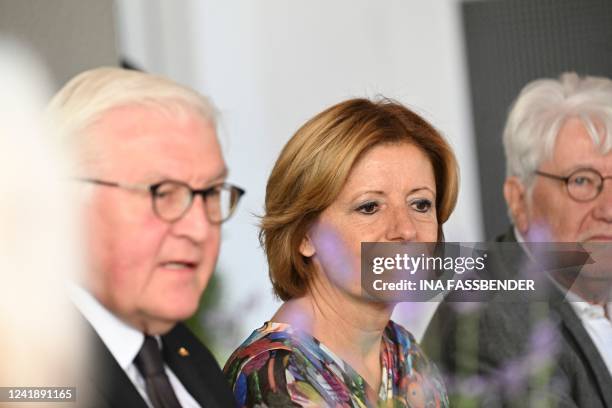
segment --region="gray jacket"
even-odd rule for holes
[[[549,291],[548,301],[530,302],[516,295],[501,302],[470,304],[447,301],[442,302],[429,325],[421,345],[430,358],[435,361],[446,380],[452,406],[520,407],[541,406],[565,407],[612,408],[612,378],[599,353],[575,312],[559,289],[554,288]],[[518,257],[504,259],[502,255],[498,266],[487,271],[499,278],[517,276],[519,267],[526,260]],[[501,242],[516,242],[512,229],[496,239]]]

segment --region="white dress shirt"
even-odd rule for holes
[[[83,288],[74,284],[70,286],[71,299],[78,309],[89,322],[122,369],[123,369],[149,407],[152,407],[146,392],[146,382],[133,362],[144,342],[144,334],[121,320],[99,303],[96,298]],[[169,367],[163,364],[171,385],[182,407],[189,408],[200,408],[200,406],[189,393]],[[161,339],[156,335],[157,340],[161,349]]]
[[[569,303],[581,322],[594,344],[612,376],[612,321],[610,320],[612,313],[612,301],[609,301],[606,306],[592,304],[585,301],[575,293],[562,287],[555,280],[551,278],[555,285],[566,294],[566,299]],[[515,226],[514,232],[518,242],[522,244],[525,240]],[[606,318],[606,307],[607,309],[607,316]]]

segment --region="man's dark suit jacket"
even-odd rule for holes
[[[493,302],[469,305],[445,301],[441,303],[426,331],[422,345],[429,357],[434,360],[445,376],[452,406],[515,406],[519,407],[542,406],[583,407],[593,408],[606,407],[612,408],[612,378],[596,347],[570,304],[565,301],[563,293],[555,288],[549,292],[548,301],[538,302],[529,302],[519,297],[513,298],[511,302]],[[501,258],[501,267],[489,272],[499,279],[517,276],[525,258],[517,257],[506,259]],[[497,242],[517,242],[512,229],[505,234],[497,238]]]
[[[217,362],[211,353],[193,334],[187,327],[180,322],[168,333],[161,337],[164,360],[181,382],[185,388],[202,407],[208,408],[219,407],[226,408],[235,406],[233,396]],[[87,396],[87,406],[105,408],[147,408],[146,404],[131,381],[91,326],[87,325],[90,337],[90,352],[92,359],[88,374],[89,378],[84,381],[85,390],[83,397]],[[183,356],[178,352],[182,348],[188,351],[188,356]]]

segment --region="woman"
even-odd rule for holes
[[[456,161],[450,147],[430,124],[400,104],[387,100],[376,102],[354,98],[334,106],[317,115],[301,127],[284,148],[267,183],[265,215],[262,220],[261,239],[266,252],[274,291],[285,302],[271,319],[255,331],[230,357],[224,369],[240,406],[322,406],[355,407],[388,406],[432,407],[448,405],[443,382],[410,333],[390,320],[393,304],[376,302],[362,295],[360,284],[360,242],[434,242],[442,239],[442,224],[447,220],[456,202],[458,181]]]

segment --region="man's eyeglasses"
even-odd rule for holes
[[[604,177],[596,170],[586,168],[588,169],[578,169],[566,177],[555,175],[540,171],[535,171],[535,174],[546,177],[562,181],[566,184],[567,190],[570,197],[579,202],[585,202],[593,200],[600,194],[603,189],[605,179],[612,179],[612,176]]]
[[[161,219],[168,222],[178,221],[190,208],[196,195],[201,195],[204,201],[206,216],[211,223],[219,224],[230,218],[245,190],[227,183],[222,183],[203,189],[192,189],[187,183],[171,180],[167,180],[151,185],[147,185],[120,183],[88,178],[81,178],[80,181],[111,187],[115,187],[129,190],[149,192],[151,196],[154,213]]]

